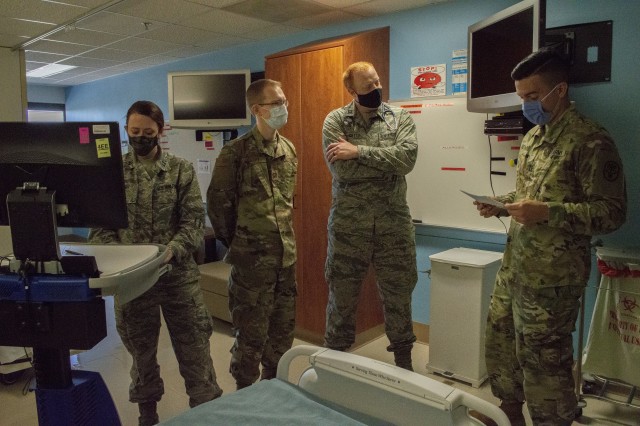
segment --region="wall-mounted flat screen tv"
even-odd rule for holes
[[[245,100],[246,90],[250,83],[251,79],[250,71],[247,69],[237,70],[174,72],[168,74],[168,93],[169,119],[172,127],[181,128],[208,129],[231,129],[251,124],[251,115]]]
[[[545,23],[545,0],[524,0],[468,27],[469,82],[467,93],[467,111],[495,113],[514,111],[521,109],[521,101],[515,92],[514,83],[510,76],[512,69],[524,58],[544,45]]]

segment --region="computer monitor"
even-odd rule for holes
[[[172,72],[168,74],[168,92],[169,120],[172,127],[179,128],[210,129],[227,129],[251,125],[251,113],[245,99],[246,91],[251,81],[251,74],[249,69],[234,70],[201,71],[181,72]]]
[[[546,6],[546,0],[523,0],[484,19],[468,27],[469,81],[467,93],[467,109],[471,112],[498,113],[516,111],[521,109],[521,99],[516,95],[514,83],[510,75],[513,68],[524,58],[544,45]]]
[[[80,122],[46,123],[1,122],[0,130],[0,225],[10,225],[15,258],[22,260],[49,261],[60,257],[57,238],[57,226],[72,227],[104,227],[113,229],[126,228],[128,224],[119,128],[118,122]]]

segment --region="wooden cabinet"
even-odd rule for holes
[[[321,344],[324,336],[328,290],[324,275],[327,246],[327,222],[331,201],[331,176],[324,160],[322,148],[322,127],[325,117],[329,112],[350,102],[352,98],[343,86],[342,75],[348,64],[359,61],[368,61],[374,65],[383,86],[383,99],[388,99],[389,63],[389,28],[387,27],[304,45],[267,56],[265,62],[265,77],[281,82],[285,95],[289,101],[289,119],[287,124],[280,132],[295,144],[298,157],[298,178],[294,204],[294,219],[298,253],[297,272],[298,298],[296,322],[296,335],[305,340]],[[372,271],[370,271],[362,290],[358,308],[356,345],[383,333],[383,314]]]

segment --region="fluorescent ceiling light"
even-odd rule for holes
[[[47,77],[67,71],[71,69],[76,68],[76,66],[57,64],[50,64],[30,71],[26,73],[26,77],[40,77],[42,78]]]

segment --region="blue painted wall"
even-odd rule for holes
[[[450,64],[452,50],[466,48],[467,26],[517,2],[512,0],[455,0],[449,2],[413,10],[326,28],[255,43],[100,81],[70,88],[66,90],[67,120],[123,120],[128,106],[137,99],[150,99],[167,112],[167,71],[250,68],[253,72],[264,70],[264,56],[311,41],[384,26],[391,26],[390,98],[395,99],[409,98],[410,67],[442,63]],[[623,158],[628,183],[629,205],[629,219],[622,229],[615,233],[602,238],[607,245],[631,247],[639,245],[640,223],[637,213],[640,173],[637,166],[639,162],[640,114],[635,100],[640,94],[640,81],[637,77],[640,61],[637,23],[640,18],[640,1],[616,0],[547,0],[547,27],[552,27],[613,19],[613,58],[611,82],[585,85],[572,88],[571,95],[582,111],[598,120],[609,129],[616,141]],[[428,255],[459,246],[498,251],[504,250],[504,235],[421,226],[417,230],[418,258],[419,271],[430,270]],[[422,272],[413,298],[414,322],[429,323],[429,278]],[[597,280],[594,273],[589,286],[588,304],[592,306]],[[589,305],[586,315],[590,318],[592,309]]]

